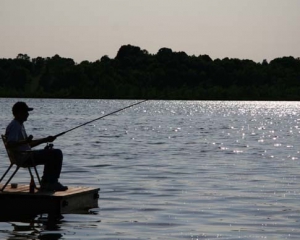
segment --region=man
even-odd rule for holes
[[[33,108],[29,108],[25,102],[16,102],[12,108],[14,118],[8,126],[7,126],[5,135],[6,135],[8,149],[9,148],[15,156],[17,163],[23,165],[31,165],[31,157],[33,157],[34,163],[37,165],[44,165],[44,169],[43,176],[41,182],[41,191],[64,191],[68,189],[68,187],[61,184],[58,180],[60,176],[62,165],[63,158],[62,151],[58,149],[50,149],[34,150],[29,154],[24,153],[32,148],[44,143],[53,142],[56,138],[52,136],[40,139],[34,140],[31,134],[28,138],[23,124],[27,119],[29,115],[29,111],[33,111]]]

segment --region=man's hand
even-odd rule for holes
[[[31,142],[33,138],[33,136],[31,135],[29,136],[28,136],[26,140],[29,142]]]
[[[54,136],[47,136],[49,137],[45,138],[45,141],[48,142],[52,142],[57,138]]]
[[[32,148],[44,143],[54,142],[53,141],[57,138],[54,136],[47,136],[49,137],[33,140],[29,141],[28,143],[30,146]]]

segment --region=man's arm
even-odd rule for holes
[[[40,139],[32,140],[27,144],[29,144],[31,148],[33,148],[39,145],[45,143],[52,142],[57,138],[53,136],[48,136],[48,137]]]
[[[11,141],[7,142],[7,147],[11,149],[16,148],[20,146],[25,145],[30,143],[31,139],[27,139],[25,140],[15,141]]]
[[[32,140],[34,138],[30,135],[26,140],[16,141],[18,142],[12,141],[8,142],[7,144],[8,148],[16,148],[20,146],[28,144],[31,148],[33,148],[41,144],[49,142],[53,142],[56,138],[57,137],[49,136],[45,138],[40,139]]]

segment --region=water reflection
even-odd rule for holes
[[[49,239],[54,240],[63,238],[61,237],[64,235],[58,232],[60,228],[59,226],[61,223],[57,221],[58,222],[54,222],[50,223],[49,222],[42,219],[32,219],[26,222],[8,222],[8,224],[11,224],[11,230],[1,231],[6,233],[7,237],[8,238],[0,238],[3,239],[11,240],[30,239]]]
[[[85,230],[87,229],[91,229],[96,227],[101,221],[98,214],[99,209],[95,209],[87,214],[65,214],[63,218],[59,220],[49,221],[47,215],[41,215],[28,219],[29,218],[24,219],[21,215],[20,218],[8,219],[10,218],[5,219],[1,218],[0,223],[2,227],[0,231],[0,239],[14,240],[27,239],[49,239],[53,240],[60,239],[64,239],[67,237],[71,237],[71,239],[80,232],[82,233],[74,238],[81,239],[85,236],[92,236],[93,234]]]

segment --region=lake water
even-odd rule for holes
[[[47,230],[42,222],[36,221],[32,228],[15,231],[15,226],[27,226],[27,222],[0,222],[0,239],[246,239],[300,239],[300,170],[299,166],[300,156],[299,148],[300,138],[300,102],[263,102],[181,101],[149,101],[73,131],[57,139],[53,144],[64,151],[64,162],[61,183],[71,186],[83,185],[87,186],[100,187],[99,209],[93,209],[90,213],[65,215],[63,220],[57,223],[57,230]],[[28,132],[37,138],[56,134],[100,116],[134,103],[138,101],[98,100],[24,99],[34,109],[25,125]],[[0,125],[2,133],[11,119],[11,107],[18,99],[0,99]],[[8,161],[4,148],[0,146],[0,174],[7,168]],[[28,173],[21,169],[13,181],[28,184]]]

